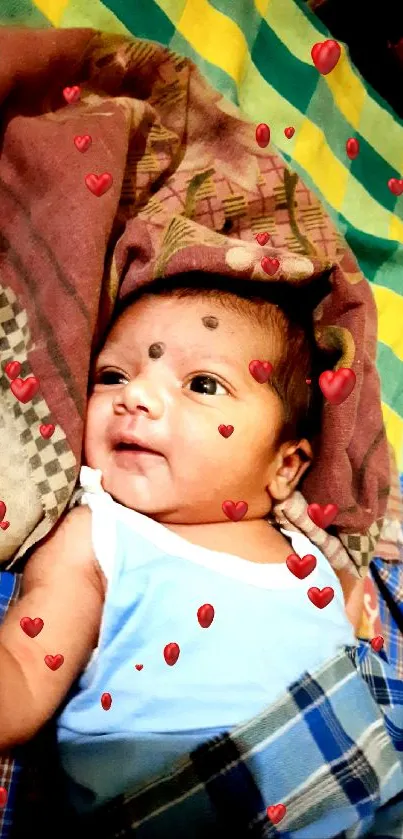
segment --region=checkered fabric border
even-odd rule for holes
[[[353,560],[358,568],[368,568],[371,561],[374,555],[375,551],[380,535],[383,522],[383,518],[372,524],[365,534],[355,533],[340,533],[339,537],[346,550]]]
[[[26,311],[20,305],[12,290],[0,286],[0,357],[1,361],[0,380],[0,395],[3,402],[13,414],[22,449],[28,462],[31,475],[40,495],[49,530],[62,513],[72,493],[75,483],[77,471],[77,463],[62,429],[56,425],[52,438],[44,439],[40,433],[40,425],[53,422],[47,405],[40,391],[26,404],[19,402],[10,391],[10,382],[3,369],[9,361],[19,361],[21,365],[20,377],[24,378],[33,374],[28,359],[28,351],[31,342]],[[30,545],[25,542],[16,557],[22,555],[38,538],[35,531],[29,538]],[[40,539],[45,534],[41,532]]]

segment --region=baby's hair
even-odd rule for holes
[[[134,291],[118,303],[114,315],[115,321],[124,310],[145,295],[172,296],[179,299],[197,297],[213,300],[247,318],[251,323],[274,332],[274,344],[278,348],[275,359],[265,358],[260,360],[272,361],[274,369],[269,382],[277,393],[283,405],[284,421],[277,444],[306,438],[312,442],[321,429],[322,396],[318,383],[319,374],[325,369],[330,369],[337,359],[319,349],[314,336],[313,309],[323,297],[324,284],[331,290],[328,273],[309,285],[298,287],[282,281],[263,283],[259,281],[205,273],[201,271],[191,271],[155,281]]]

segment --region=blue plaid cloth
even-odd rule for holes
[[[312,675],[306,674],[291,686],[282,698],[257,717],[227,735],[221,736],[197,749],[170,773],[137,792],[123,795],[80,823],[82,834],[113,839],[135,836],[139,839],[200,839],[220,837],[283,837],[289,839],[326,839],[332,837],[351,839],[362,836],[392,839],[403,838],[403,682],[398,679],[383,653],[375,655],[368,642],[361,642],[357,648],[348,648]],[[280,803],[286,806],[286,816],[275,827],[267,816],[266,807]]]
[[[371,564],[371,574],[378,588],[379,596],[380,619],[382,626],[382,634],[385,640],[385,647],[387,651],[388,659],[393,665],[399,675],[403,680],[403,562],[396,564],[386,562],[376,557]]]
[[[378,588],[379,596],[380,617],[382,626],[382,633],[385,640],[385,646],[389,660],[399,675],[403,680],[403,549],[400,545],[401,562],[397,563],[386,562],[380,558],[374,558],[370,566],[371,574]],[[403,495],[403,474],[400,474],[400,487]]]

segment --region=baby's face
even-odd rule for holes
[[[103,470],[103,488],[123,505],[148,515],[163,523],[192,524],[227,520],[221,508],[224,501],[247,501],[249,508],[246,518],[263,517],[271,507],[267,489],[274,469],[275,441],[282,422],[282,406],[275,392],[266,384],[259,384],[249,372],[251,360],[273,361],[274,344],[263,330],[221,303],[202,298],[178,298],[152,295],[144,297],[124,311],[112,329],[96,362],[93,388],[88,407],[85,434],[85,460],[90,467]],[[232,425],[235,431],[226,439],[218,430],[221,425]]]

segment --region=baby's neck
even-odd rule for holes
[[[259,563],[284,562],[292,550],[289,544],[283,535],[264,519],[235,522],[223,522],[204,524],[170,524],[164,525],[190,543],[212,550],[237,556],[250,561]]]

